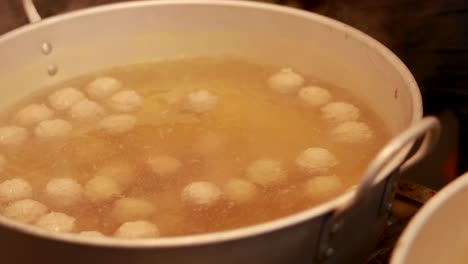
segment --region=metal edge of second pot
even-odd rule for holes
[[[407,263],[407,258],[413,244],[423,228],[430,221],[432,216],[438,213],[439,210],[447,204],[453,197],[453,196],[467,188],[468,184],[468,172],[467,172],[449,184],[440,191],[424,205],[422,209],[417,213],[406,227],[403,233],[397,243],[393,252],[390,264],[400,264]]]
[[[422,118],[422,99],[417,83],[409,70],[400,59],[381,43],[364,33],[343,23],[321,15],[297,9],[270,4],[244,1],[210,0],[161,0],[159,1],[140,1],[105,5],[58,15],[43,20],[37,23],[26,25],[0,36],[0,44],[14,38],[18,35],[26,34],[30,31],[66,20],[71,20],[99,14],[116,10],[132,8],[143,8],[147,6],[182,5],[204,5],[230,7],[240,7],[250,9],[259,9],[266,12],[274,12],[297,16],[325,25],[347,34],[351,38],[355,38],[370,48],[378,51],[400,74],[408,85],[411,97],[413,113],[410,126]],[[84,238],[77,235],[64,233],[52,233],[34,226],[15,222],[0,215],[0,224],[16,231],[49,239],[92,246],[126,248],[157,248],[190,246],[216,243],[241,239],[275,231],[302,223],[339,207],[350,201],[355,193],[353,189],[332,200],[315,207],[275,220],[264,223],[236,229],[205,234],[170,238],[146,239],[137,239],[133,240],[110,238]],[[409,152],[411,146],[407,146],[398,157],[401,162]],[[379,175],[377,182],[381,181],[389,175]]]

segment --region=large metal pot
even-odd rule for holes
[[[69,234],[53,234],[0,217],[0,234],[1,262],[8,263],[234,263],[361,263],[384,227],[397,178],[401,169],[406,169],[425,154],[438,135],[439,123],[433,118],[422,119],[422,105],[419,90],[410,72],[396,56],[372,38],[344,24],[312,13],[271,5],[240,1],[211,1],[207,0],[136,2],[105,6],[58,16],[41,21],[31,1],[24,0],[29,18],[35,22],[0,37],[0,85],[1,89],[0,105],[4,107],[41,88],[88,72],[117,65],[189,56],[240,56],[262,63],[286,65],[305,72],[310,72],[324,80],[352,91],[355,96],[369,105],[384,121],[394,138],[376,157],[364,174],[362,181],[357,188],[327,203],[282,219],[258,225],[225,232],[183,237],[133,241],[104,238],[88,239]],[[403,163],[414,141],[426,135],[420,150],[412,158]]]
[[[468,242],[468,212],[466,209],[466,203],[468,200],[468,172],[454,181],[437,193],[415,216],[405,230],[397,244],[392,257],[391,264],[407,264],[420,263],[443,264],[447,263],[454,264],[468,263],[468,253],[466,249]]]

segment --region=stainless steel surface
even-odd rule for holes
[[[394,135],[413,125],[425,125],[427,121],[420,123],[422,108],[419,91],[410,73],[398,59],[380,44],[350,27],[320,16],[292,9],[240,1],[195,1],[171,1],[137,2],[103,7],[50,18],[14,31],[0,38],[0,55],[10,62],[9,68],[0,66],[0,86],[6,87],[14,85],[23,89],[5,90],[0,105],[6,105],[37,89],[37,83],[52,84],[94,70],[122,63],[135,63],[143,59],[152,60],[183,55],[210,55],[231,52],[236,55],[241,54],[258,61],[268,63],[282,62],[298,68],[318,71],[323,78],[348,83],[342,86],[351,89],[372,107],[384,120]],[[375,244],[387,221],[388,212],[382,213],[381,208],[393,196],[394,182],[399,176],[399,169],[414,140],[408,139],[409,144],[379,173],[373,175],[372,184],[364,180],[361,194],[366,190],[365,199],[358,199],[359,203],[351,203],[356,192],[351,191],[327,203],[285,218],[250,227],[212,234],[151,240],[128,240],[103,238],[89,239],[70,234],[54,234],[0,217],[0,247],[4,252],[2,260],[8,263],[63,263],[64,259],[69,263],[257,263],[311,263],[320,259],[328,263],[361,263]],[[102,41],[112,39],[112,49],[101,49],[99,54],[78,49],[87,44],[97,50]],[[60,65],[61,72],[53,78],[43,76],[43,66]],[[54,53],[47,56],[33,48],[41,45],[47,40],[54,45]],[[331,221],[337,209],[348,206],[340,222]],[[168,39],[162,37],[152,38],[145,34],[155,34],[175,29]],[[190,38],[192,33],[207,34],[207,32],[220,31],[215,35],[210,35],[205,39]],[[279,39],[278,31],[288,35],[289,44]],[[323,243],[328,258],[319,258]],[[240,38],[234,38],[226,32],[240,32]],[[145,41],[130,42],[143,34]],[[77,49],[88,56],[73,56]],[[345,74],[350,65],[354,65],[352,74]],[[35,20],[33,12],[29,8],[29,17]],[[28,67],[28,79],[23,78],[25,71]],[[318,58],[313,60],[303,54]],[[335,78],[338,71],[342,78]],[[273,25],[267,21],[278,22]],[[398,96],[394,97],[397,88]]]
[[[466,224],[468,220],[468,211],[464,210],[468,196],[468,171],[442,189],[427,203],[421,209],[410,222],[408,226],[400,237],[393,253],[390,264],[434,263],[435,264],[448,263],[453,264],[466,263],[467,259],[466,245],[468,242],[468,230]]]

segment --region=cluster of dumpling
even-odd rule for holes
[[[234,178],[229,180],[224,186],[223,192],[231,201],[240,204],[253,200],[259,191],[258,188],[263,188],[279,187],[288,180],[288,173],[283,163],[278,160],[266,158],[262,158],[253,161],[247,166],[244,178]],[[304,189],[306,195],[318,199],[328,199],[340,193],[343,188],[343,184],[340,178],[332,174],[332,170],[338,163],[336,157],[326,149],[320,148],[308,148],[299,154],[295,161],[295,165],[311,178],[305,182]]]
[[[320,118],[334,126],[331,131],[331,139],[340,143],[352,144],[361,143],[368,141],[373,137],[373,132],[367,124],[357,121],[360,116],[360,110],[355,106],[347,102],[336,101],[332,101],[332,95],[328,89],[314,85],[305,85],[305,79],[299,74],[288,68],[285,68],[274,74],[267,80],[268,86],[273,90],[281,94],[295,94],[298,98],[304,107],[320,109]],[[336,156],[326,149],[318,147],[311,147],[306,149],[298,155],[295,161],[297,167],[304,173],[311,177],[304,185],[305,194],[313,198],[320,199],[330,198],[340,193],[343,189],[344,185],[341,179],[333,174],[333,170],[338,164]]]
[[[47,99],[47,104],[31,104],[18,111],[14,117],[14,125],[0,127],[0,147],[7,148],[18,146],[26,141],[31,136],[30,128],[35,138],[42,139],[63,138],[72,132],[72,124],[87,124],[103,130],[110,134],[118,134],[127,132],[134,128],[137,118],[129,113],[137,111],[141,107],[143,100],[141,96],[133,90],[123,89],[120,81],[110,77],[100,77],[91,82],[81,91],[72,87],[62,88],[51,93]],[[47,184],[44,191],[45,202],[54,209],[60,209],[80,204],[85,199],[92,202],[111,201],[119,196],[133,177],[130,165],[124,162],[100,169],[94,177],[83,185],[72,178],[53,178]],[[48,206],[32,199],[32,186],[25,179],[15,178],[0,183],[0,203],[6,205],[3,215],[24,223],[31,223],[48,230],[64,232],[74,232],[76,219],[61,212],[49,211]],[[152,205],[147,201],[130,198],[124,198],[116,201],[113,216],[120,220],[128,220],[116,231],[115,236],[132,238],[139,237],[157,236],[159,232],[153,224],[135,219],[142,214],[147,214]],[[0,173],[5,165],[7,159],[0,154]],[[83,235],[103,235],[95,231],[84,231]]]
[[[129,162],[117,161],[105,165],[96,171],[88,181],[81,183],[72,178],[56,178],[50,179],[41,195],[45,204],[32,200],[32,187],[26,180],[19,178],[8,180],[0,184],[0,202],[6,205],[2,215],[21,222],[33,224],[47,230],[62,232],[77,232],[74,217],[58,211],[86,202],[96,204],[113,202],[111,217],[122,225],[112,235],[122,238],[151,238],[158,237],[160,232],[156,225],[146,220],[154,214],[155,210],[154,204],[146,200],[133,197],[125,197],[125,191],[135,178],[135,169]],[[125,133],[135,126],[136,118],[129,114],[139,109],[144,100],[134,91],[122,89],[122,85],[118,80],[108,77],[100,77],[88,84],[83,91],[70,87],[57,90],[48,96],[48,104],[30,105],[18,112],[15,119],[18,126],[0,128],[0,145],[13,146],[23,143],[29,136],[28,128],[33,127],[34,135],[39,138],[52,138],[65,136],[71,132],[73,123],[95,125],[111,134]],[[181,201],[197,208],[206,208],[218,203],[223,197],[223,190],[211,182],[200,181],[188,184],[181,192]],[[147,168],[158,178],[167,180],[176,176],[182,166],[182,162],[170,155],[150,155],[146,161]],[[197,90],[187,95],[183,109],[200,115],[213,109],[218,104],[218,97],[207,90]],[[232,190],[239,197],[239,182],[228,183],[228,189]],[[106,236],[96,230],[79,232],[84,236]],[[202,144],[206,152],[214,148],[212,142],[204,140]],[[5,158],[0,155],[0,170],[4,166]],[[62,119],[53,117],[62,116]],[[114,111],[112,115],[107,114]]]
[[[347,102],[339,101],[332,101],[332,95],[327,89],[314,85],[305,85],[305,80],[301,75],[288,68],[285,68],[274,74],[268,79],[267,83],[271,89],[281,94],[296,94],[303,105],[310,108],[320,108],[321,119],[331,123],[334,127],[331,131],[331,139],[340,143],[353,144],[367,142],[373,137],[374,133],[366,123],[357,121],[361,114],[359,109],[354,105]]]
[[[120,81],[110,77],[101,77],[96,79],[87,85],[84,92],[72,87],[68,87],[57,90],[50,94],[47,99],[47,103],[37,104],[31,104],[26,106],[17,112],[13,119],[14,124],[0,127],[0,148],[9,148],[17,146],[23,143],[33,134],[36,138],[43,139],[61,138],[71,133],[73,122],[82,122],[94,124],[94,122],[98,122],[97,126],[102,129],[112,134],[123,133],[132,129],[136,123],[136,118],[128,113],[136,111],[141,107],[143,100],[141,96],[133,90],[123,89]],[[107,109],[115,113],[106,117]]]
[[[246,168],[245,177],[229,179],[222,187],[210,182],[202,181],[190,183],[182,191],[181,198],[183,202],[200,208],[204,208],[217,204],[220,200],[227,199],[238,204],[245,203],[254,199],[258,192],[258,188],[267,188],[278,186],[287,180],[287,172],[282,162],[274,159],[263,158],[251,162]],[[343,189],[343,184],[337,176],[331,174],[332,170],[338,163],[335,156],[327,150],[322,148],[308,148],[298,156],[295,162],[298,167],[312,178],[305,183],[305,193],[313,197],[328,198],[338,193]],[[284,69],[269,78],[268,83],[271,89],[281,94],[289,94],[296,93],[302,102],[309,107],[321,107],[325,109],[331,98],[330,92],[322,87],[310,86],[303,87],[304,78],[290,69]],[[186,108],[196,113],[203,113],[212,109],[218,101],[216,96],[204,89],[193,93],[188,96],[186,102]],[[182,165],[168,157],[164,157],[165,162],[148,161],[154,165],[166,164],[171,169],[160,169],[159,175],[164,175],[163,171],[175,171]],[[343,112],[337,111],[336,116],[340,116]]]
[[[138,238],[154,238],[160,235],[158,227],[154,224],[146,220],[155,213],[155,207],[153,203],[145,199],[134,197],[126,197],[124,193],[135,179],[136,175],[136,168],[129,162],[121,160],[116,160],[108,163],[96,171],[92,178],[87,181],[82,188],[81,197],[94,204],[109,203],[113,203],[113,207],[109,216],[122,225],[112,234],[116,237],[133,239]],[[94,231],[89,231],[81,234],[89,236],[104,236]]]
[[[236,204],[243,204],[253,200],[259,192],[259,188],[266,189],[279,186],[287,181],[288,175],[283,163],[277,160],[262,158],[251,162],[247,167],[243,178],[230,178],[221,188],[213,183],[201,181],[192,183],[186,186],[182,192],[181,200],[188,204],[203,208],[214,205],[225,198]],[[311,178],[304,183],[304,191],[306,195],[321,200],[330,198],[340,193],[343,189],[344,185],[340,178],[332,174],[332,170],[338,163],[336,157],[326,149],[320,148],[309,148],[298,155],[295,161],[296,166]]]
[[[42,203],[32,199],[33,193],[33,188],[29,182],[21,178],[14,178],[0,183],[0,203],[6,205],[2,213],[4,216],[22,223],[34,224],[42,228],[53,231],[64,232],[70,232],[73,230],[75,223],[75,218],[66,214],[58,212],[50,211],[48,207]]]
[[[338,161],[335,155],[325,148],[315,147],[311,147],[306,149],[298,155],[295,161],[296,165],[299,169],[311,178],[305,182],[304,191],[307,196],[317,199],[327,199],[335,196],[343,190],[344,184],[340,178],[333,174],[333,169],[338,165]]]
[[[212,207],[221,201],[223,197],[223,193],[219,187],[215,184],[207,181],[194,181],[185,186],[181,192],[180,199],[186,205],[196,209],[202,209]],[[154,154],[147,157],[146,163],[153,175],[160,180],[170,180],[177,176],[183,165],[181,161],[173,156],[162,154]]]
[[[236,178],[232,178],[222,185],[218,185],[212,182],[203,180],[190,182],[181,190],[180,199],[183,204],[196,211],[211,208],[227,200],[237,203],[244,203],[253,199],[257,191],[256,185],[247,179]],[[161,154],[153,154],[147,158],[146,163],[153,175],[160,180],[171,180],[177,176],[183,165],[180,160],[172,156]],[[259,178],[258,183],[267,185],[276,181],[274,178],[268,179],[269,175],[263,175],[267,179],[262,179],[262,173],[268,174],[261,169],[263,168],[254,168],[250,170],[257,170],[252,178]],[[280,177],[284,177],[281,171]],[[267,171],[273,168],[266,168]]]
[[[86,201],[97,204],[103,202],[113,202],[111,217],[122,225],[112,235],[122,238],[153,238],[159,236],[159,230],[156,225],[144,220],[154,213],[154,205],[150,202],[143,199],[122,196],[123,190],[134,178],[134,170],[129,163],[113,163],[100,168],[92,178],[83,185],[74,179],[65,177],[61,178],[53,178],[49,180],[41,194],[43,203],[32,199],[33,195],[33,188],[29,182],[21,178],[14,178],[0,183],[0,204],[5,205],[2,215],[8,218],[24,223],[32,224],[50,231],[71,233],[76,232],[76,218],[59,211],[74,206],[78,206]],[[98,231],[91,230],[80,232],[80,235],[99,237],[106,236]]]

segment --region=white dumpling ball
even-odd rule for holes
[[[0,155],[0,173],[3,172],[3,171],[5,168],[7,162],[5,156],[1,154]]]
[[[100,77],[95,79],[86,86],[86,91],[89,97],[90,98],[94,100],[101,100],[105,99],[109,97],[121,89],[122,85],[122,83],[118,80],[114,78],[110,77]]]
[[[146,162],[151,171],[157,175],[157,176],[166,177],[176,174],[181,168],[182,164],[177,158],[166,155],[155,155],[149,157]]]
[[[66,207],[75,205],[81,201],[83,197],[83,189],[82,185],[75,180],[71,178],[52,178],[47,184],[45,190],[45,194],[49,202],[55,206],[60,207]]]
[[[94,177],[85,184],[85,188],[84,193],[86,198],[91,201],[96,203],[103,202],[111,200],[115,198],[122,193],[121,187],[117,182],[117,181],[109,177]]]
[[[329,121],[329,122],[338,123],[357,120],[360,116],[360,109],[355,106],[349,103],[345,102],[333,102],[326,105],[321,108],[321,115],[322,119]]]
[[[330,92],[326,89],[321,87],[315,86],[308,86],[300,89],[298,93],[298,96],[301,101],[305,106],[310,107],[320,107],[326,104],[330,101],[331,97],[331,96]]]
[[[48,208],[43,204],[37,201],[29,199],[23,199],[25,200],[20,200],[12,203],[6,207],[3,213],[4,216],[13,220],[24,223],[33,223],[39,218],[44,215],[48,212]]]
[[[289,68],[283,68],[278,72],[272,75],[267,81],[270,88],[275,91],[282,94],[288,94],[295,93],[304,83],[304,78],[300,75]]]
[[[29,137],[29,133],[27,129],[22,127],[14,126],[3,126],[5,127],[0,127],[0,147],[13,147],[18,146],[25,142],[28,138]]]
[[[48,99],[50,106],[54,109],[59,111],[63,111],[68,109],[73,105],[79,101],[85,98],[84,94],[80,91],[72,87],[68,87],[57,90],[50,95],[49,95]]]
[[[50,120],[46,120],[39,123],[34,129],[34,134],[37,138],[46,139],[57,138],[61,138],[65,137],[70,134],[72,130],[72,126],[71,123],[65,120],[61,119],[54,119]]]
[[[80,236],[89,237],[95,237],[93,238],[100,237],[104,237],[106,236],[102,233],[98,231],[83,231],[79,233]]]
[[[228,199],[237,203],[241,204],[252,200],[256,195],[258,191],[256,185],[246,180],[235,178],[231,178],[224,186],[224,191]]]
[[[117,159],[106,164],[104,166],[97,170],[94,176],[98,178],[105,177],[114,180],[119,186],[123,187],[127,186],[132,183],[135,179],[136,175],[136,169],[134,165],[130,161],[126,160],[121,160]]]
[[[154,213],[155,209],[153,204],[147,201],[142,199],[132,198],[122,198],[115,201],[111,214],[113,218],[120,222],[132,221],[140,219],[144,219],[150,217]]]
[[[84,99],[76,103],[70,108],[68,113],[70,118],[77,121],[94,121],[104,116],[105,112],[104,108],[101,105],[94,101],[92,101],[88,99]]]
[[[366,124],[362,122],[351,121],[345,122],[336,126],[336,127],[332,129],[331,134],[332,140],[343,143],[363,143],[368,141],[372,138],[374,134],[370,127]]]
[[[47,214],[42,216],[37,220],[36,225],[37,226],[44,229],[51,231],[58,232],[71,232],[74,230],[75,226],[76,219],[73,217],[63,213],[57,212],[51,212]]]
[[[286,180],[287,174],[280,161],[269,159],[261,159],[253,162],[247,167],[246,175],[249,180],[261,186],[266,187],[276,185]]]
[[[340,178],[334,175],[330,176],[318,176],[314,177],[306,182],[304,188],[305,193],[308,197],[320,199],[324,199],[333,197],[337,195],[343,191],[344,185]]]
[[[223,194],[220,188],[216,185],[210,182],[202,181],[197,182],[193,182],[186,186],[183,190],[181,196],[181,200],[186,203],[190,205],[201,206],[211,206],[217,203],[222,198]]]
[[[127,114],[118,114],[116,115],[111,115],[105,118],[100,121],[98,127],[110,134],[119,134],[126,133],[130,131],[135,127],[137,120],[135,116]]]
[[[31,184],[27,181],[21,178],[13,178],[15,179],[6,180],[0,184],[0,202],[11,202],[23,199],[31,198],[33,191]]]
[[[139,110],[143,103],[143,99],[136,91],[132,90],[124,90],[116,93],[111,96],[107,101],[107,105],[113,110],[117,112],[126,113],[133,112]]]
[[[327,149],[314,147],[315,148],[308,148],[300,154],[298,156],[295,161],[297,166],[302,170],[311,175],[322,175],[328,173],[329,170],[334,167],[338,164],[336,157],[329,151]]]
[[[191,112],[197,113],[201,114],[209,111],[213,109],[218,103],[218,96],[207,90],[201,89],[203,90],[198,90],[191,93],[187,95],[185,106],[185,109]]]
[[[50,119],[54,116],[54,111],[52,110],[44,104],[30,104],[18,112],[15,117],[15,120],[18,125],[27,127],[32,126],[42,121]]]
[[[116,231],[114,235],[115,237],[122,238],[134,239],[143,238],[155,238],[159,236],[159,231],[158,227],[154,224],[147,221],[138,220],[138,221],[127,222],[121,225]]]

